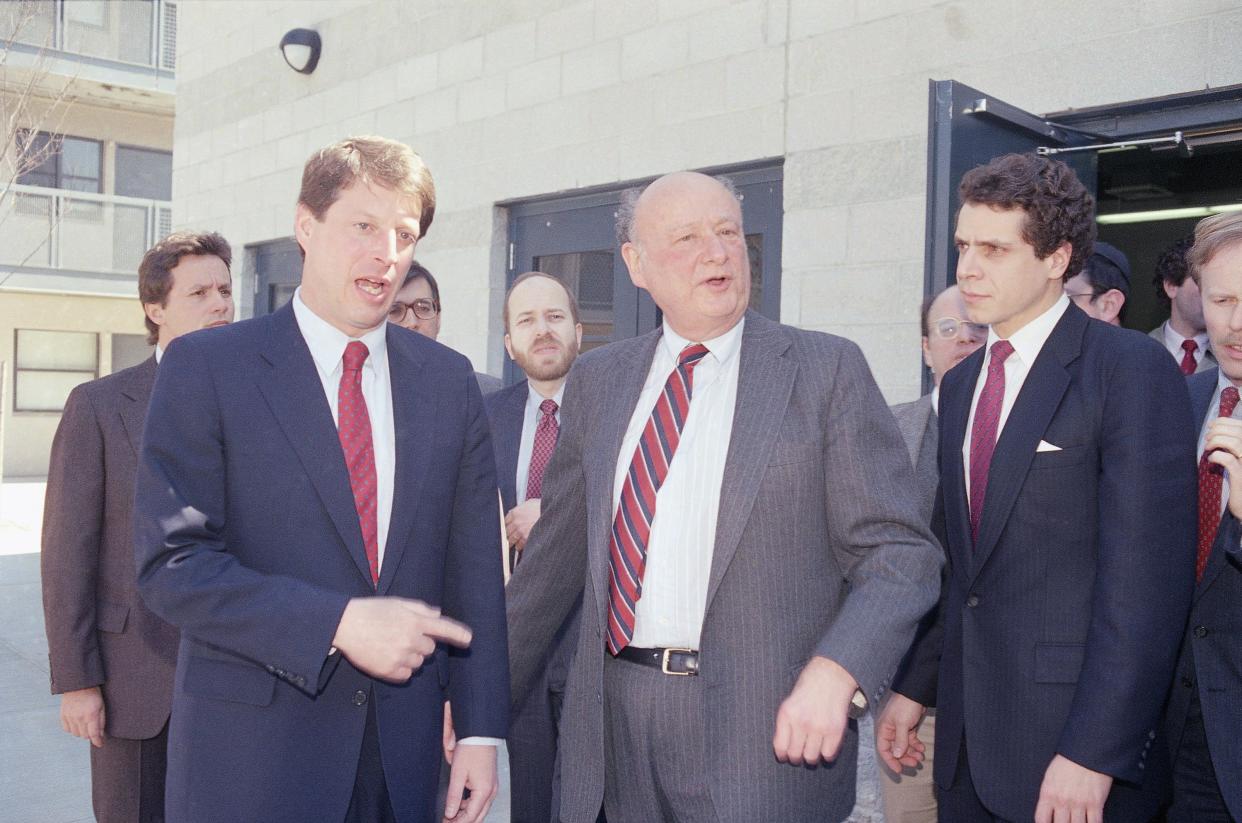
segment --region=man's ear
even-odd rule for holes
[[[637,246],[632,242],[627,242],[622,245],[621,250],[622,256],[629,272],[631,282],[638,288],[646,289],[645,278],[642,273],[641,254]]]
[[[921,345],[924,365],[930,370],[933,366],[931,357],[928,337],[923,336]]]
[[[580,351],[582,342],[583,328],[581,323],[575,323],[575,331],[577,342],[577,347]]]
[[[503,340],[506,351],[509,355],[510,359],[515,360],[510,336],[507,332],[504,336]]]
[[[1119,289],[1110,289],[1096,298],[1096,302],[1101,310],[1102,318],[1107,322],[1113,322],[1117,320],[1124,305],[1126,297]]]
[[[157,303],[143,303],[142,307],[145,314],[155,325],[160,326],[164,325],[164,307]]]
[[[1049,276],[1050,279],[1065,279],[1066,272],[1073,253],[1072,245],[1067,241],[1051,253],[1046,259],[1050,265]]]
[[[304,250],[306,247],[306,243],[312,235],[315,227],[319,222],[309,208],[304,204],[298,202],[295,213],[295,237]]]

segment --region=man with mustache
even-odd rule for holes
[[[484,398],[492,429],[510,557],[505,560],[515,565],[540,514],[543,477],[559,435],[565,379],[580,349],[582,331],[577,302],[563,281],[541,272],[526,272],[515,279],[506,296],[503,313],[506,351],[528,378]],[[536,687],[512,718],[508,739],[511,782],[511,812],[513,823],[543,823],[556,818],[558,791],[556,776],[557,736],[568,668],[577,634],[577,606],[559,630],[554,649]]]
[[[1187,255],[1193,243],[1193,235],[1176,241],[1158,257],[1154,279],[1158,300],[1170,309],[1170,318],[1149,333],[1152,338],[1162,343],[1178,363],[1181,370],[1186,376],[1216,367],[1217,360],[1210,346],[1199,288],[1189,273]]]
[[[1242,727],[1242,681],[1242,489],[1242,409],[1237,408],[1242,377],[1242,214],[1226,213],[1200,220],[1187,256],[1188,280],[1202,295],[1202,313],[1219,367],[1192,375],[1187,382],[1196,419],[1203,423],[1199,443],[1199,521],[1194,598],[1165,718],[1169,746],[1173,759],[1173,804],[1167,815],[1168,823],[1233,822],[1242,820],[1242,744],[1236,731]]]
[[[932,374],[933,390],[917,400],[891,407],[915,468],[917,496],[921,514],[930,524],[939,480],[937,464],[939,387],[944,374],[982,346],[987,335],[988,327],[966,321],[966,307],[957,286],[953,285],[926,301],[921,314],[923,359]],[[935,709],[930,706],[919,727],[920,737],[925,746],[922,766],[905,768],[898,772],[881,763],[881,785],[886,819],[891,823],[936,823],[937,809],[932,776]],[[880,733],[893,733],[890,725]]]
[[[66,732],[91,741],[92,806],[98,822],[163,821],[165,769],[169,719],[178,631],[147,609],[137,594],[134,576],[133,517],[135,471],[144,422],[159,362],[175,338],[233,321],[229,243],[220,234],[180,232],[168,236],[146,252],[138,268],[138,289],[153,354],[141,364],[78,386],[69,396],[53,444],[48,477],[41,551],[43,598],[53,693],[61,694],[61,723]]]

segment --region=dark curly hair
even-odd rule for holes
[[[1072,246],[1071,258],[1063,276],[1063,281],[1080,273],[1092,251],[1096,235],[1093,198],[1070,167],[1063,162],[1032,154],[1013,153],[1001,156],[966,173],[958,189],[961,203],[981,204],[1007,210],[1020,207],[1025,213],[1021,238],[1032,246],[1037,257],[1043,259],[1067,242]]]
[[[1163,252],[1157,260],[1153,282],[1159,302],[1166,308],[1171,307],[1171,301],[1164,288],[1165,282],[1181,287],[1189,273],[1187,255],[1194,243],[1193,233],[1178,240]]]

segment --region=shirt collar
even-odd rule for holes
[[[1208,348],[1208,336],[1206,332],[1193,336],[1193,338],[1184,338],[1172,327],[1170,322],[1166,320],[1163,326],[1163,336],[1166,347],[1172,350],[1182,351],[1181,347],[1184,340],[1188,339],[1192,339],[1196,341],[1198,347],[1196,352],[1205,352]]]
[[[163,353],[163,349],[157,344],[155,347],[155,352],[154,354],[157,365],[159,364],[162,359]]]
[[[935,385],[931,393],[931,406],[933,414],[938,416],[939,390],[939,385]]]
[[[363,368],[370,366],[378,371],[386,364],[386,322],[356,338],[348,336],[317,315],[300,298],[300,286],[295,292],[291,302],[297,323],[318,370],[325,375],[334,373],[340,364],[346,347],[352,341],[359,340],[367,346],[369,354]]]
[[[663,324],[663,337],[661,343],[676,364],[682,350],[689,345],[700,342],[708,349],[710,354],[720,364],[726,364],[739,350],[745,320],[744,316],[730,329],[715,338],[702,341],[690,341],[676,333],[665,320]]]
[[[1055,303],[1043,313],[1012,334],[1008,339],[1022,363],[1028,367],[1032,365],[1055,327],[1069,306],[1070,300],[1063,292]],[[994,343],[1000,340],[993,326],[989,331],[986,349],[990,352]]]
[[[537,392],[533,385],[528,380],[528,407],[538,408],[542,403],[545,398]],[[564,380],[554,395],[551,399],[557,404],[558,409],[561,407],[565,386]]]

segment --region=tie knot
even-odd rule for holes
[[[1014,352],[1014,348],[1008,340],[999,340],[991,346],[991,357],[994,364],[1001,365]]]
[[[1191,339],[1187,339],[1182,342],[1181,347],[1185,352],[1192,355],[1198,348],[1197,340]]]
[[[369,354],[369,351],[366,345],[360,341],[351,341],[346,348],[343,357],[343,367],[345,371],[360,371]]]
[[[544,399],[540,404],[539,408],[543,415],[549,417],[555,415],[559,408],[557,403],[551,399]]]
[[[1219,409],[1219,417],[1231,417],[1239,401],[1239,392],[1237,388],[1232,386],[1228,386],[1222,391]]]
[[[707,347],[700,343],[685,346],[679,356],[679,366],[684,366],[692,368],[709,353]]]

